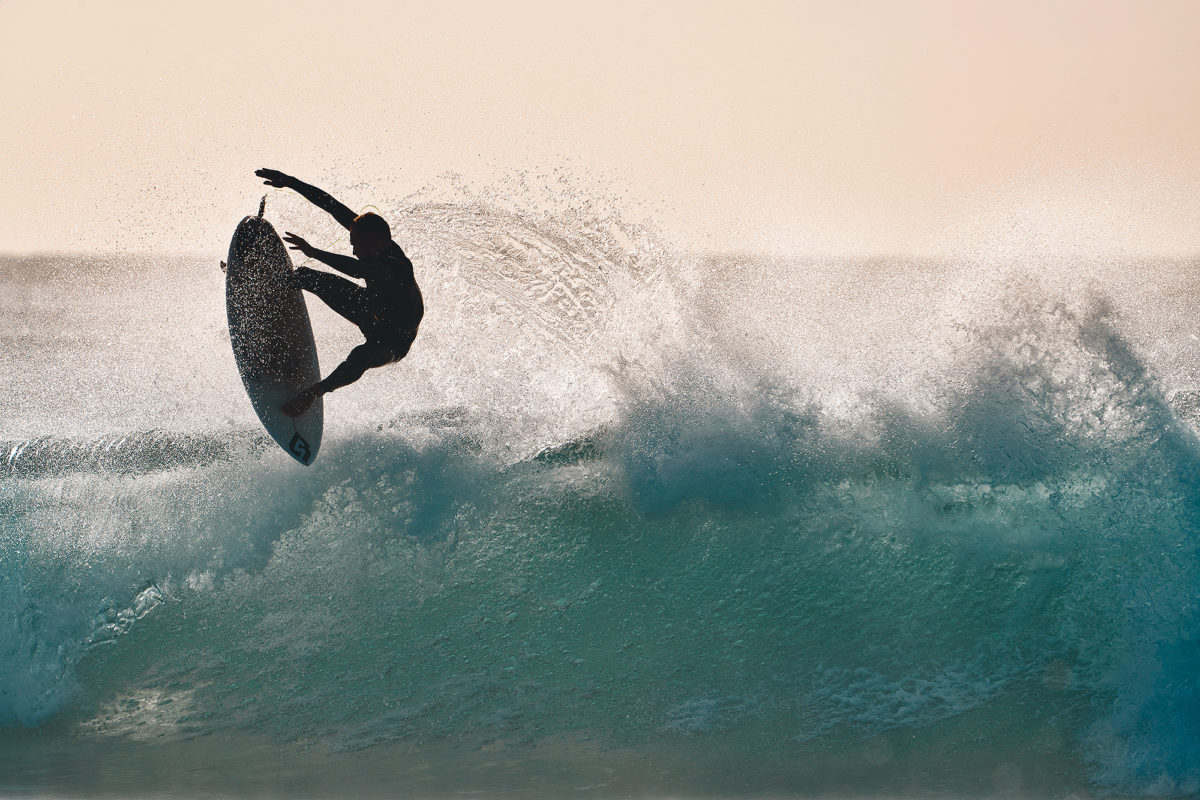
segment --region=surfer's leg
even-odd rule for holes
[[[348,280],[327,272],[301,267],[293,271],[293,284],[297,287],[315,294],[337,313],[360,327],[373,319],[369,314],[366,292],[364,288]]]
[[[368,342],[354,348],[343,363],[333,370],[318,386],[322,387],[321,395],[355,382],[364,374],[367,369],[384,366],[396,360],[394,351],[389,347],[372,342]]]
[[[295,416],[304,413],[316,398],[357,381],[367,369],[383,366],[398,360],[397,352],[391,347],[374,342],[367,342],[353,349],[344,362],[337,367],[323,380],[302,392],[282,406],[282,410],[288,415]]]

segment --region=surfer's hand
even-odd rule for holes
[[[292,176],[286,174],[280,171],[267,168],[261,168],[255,171],[255,175],[264,179],[264,184],[270,186],[282,188],[289,188],[294,180]]]
[[[292,249],[299,251],[307,257],[312,257],[316,251],[307,241],[298,235],[287,231],[282,238]]]

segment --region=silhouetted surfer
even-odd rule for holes
[[[354,348],[343,363],[321,381],[305,390],[282,406],[283,411],[292,416],[302,414],[317,397],[357,381],[367,369],[394,363],[405,356],[414,340],[424,312],[423,299],[415,279],[412,264],[399,245],[392,240],[389,225],[380,215],[369,213],[358,216],[326,192],[279,171],[265,168],[255,171],[266,185],[293,189],[315,205],[329,213],[349,231],[354,258],[314,248],[298,235],[289,232],[283,237],[290,247],[347,275],[365,280],[365,287],[329,273],[301,267],[292,272],[295,286],[315,294],[335,311],[359,327],[366,339],[365,343]]]

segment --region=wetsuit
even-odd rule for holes
[[[303,267],[294,270],[293,279],[296,286],[317,295],[336,312],[359,327],[366,339],[365,343],[354,348],[343,363],[318,384],[326,393],[359,380],[366,369],[383,366],[399,360],[405,356],[414,340],[424,312],[423,300],[413,272],[413,265],[399,245],[392,241],[377,259],[367,260],[321,251],[313,254],[316,259],[352,277],[365,279],[365,287],[330,273]],[[355,214],[325,191],[295,180],[292,187],[308,200],[329,213],[347,229],[353,229]]]
[[[356,382],[367,369],[394,363],[406,355],[416,336],[424,311],[423,299],[414,277],[412,264],[399,246],[393,241],[379,259],[368,262],[349,258],[346,267],[361,266],[361,271],[351,272],[340,263],[329,264],[335,268],[366,279],[366,288],[327,272],[301,267],[293,273],[295,285],[318,296],[333,310],[359,327],[366,339],[365,343],[354,348],[345,360],[321,382],[326,392]]]

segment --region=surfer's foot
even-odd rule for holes
[[[298,395],[281,406],[281,410],[287,415],[292,417],[296,417],[305,413],[317,397],[318,393],[310,389],[302,392]]]

